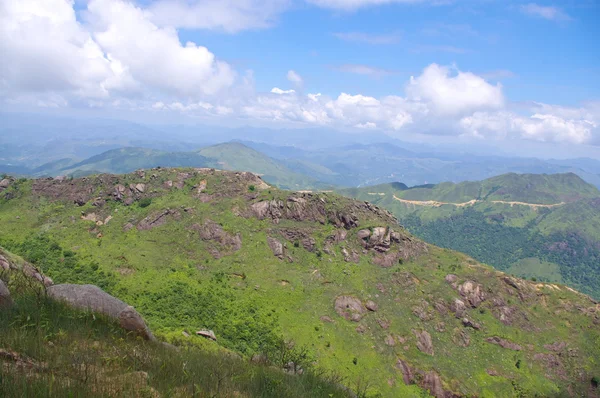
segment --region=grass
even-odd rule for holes
[[[137,202],[130,206],[110,200],[102,208],[88,203],[80,207],[68,201],[32,194],[32,181],[23,181],[9,189],[15,198],[0,202],[0,243],[41,267],[55,282],[100,283],[106,279],[109,292],[137,308],[157,337],[185,347],[192,341],[181,334],[209,327],[217,334],[218,346],[246,357],[265,352],[276,358],[284,341],[316,371],[339,375],[344,385],[373,397],[423,397],[424,391],[416,385],[405,385],[395,365],[400,357],[416,369],[440,373],[446,390],[465,395],[518,397],[518,391],[552,396],[568,390],[582,391],[591,378],[600,361],[600,336],[594,328],[594,314],[586,315],[577,309],[592,307],[588,298],[563,288],[539,287],[527,301],[522,301],[500,280],[501,275],[461,254],[430,246],[426,254],[386,269],[372,264],[372,253],[363,254],[357,235],[358,229],[381,226],[399,227],[374,212],[355,209],[357,202],[331,193],[305,197],[321,204],[332,213],[354,211],[361,226],[349,229],[346,241],[331,245],[331,254],[325,252],[325,240],[339,229],[329,221],[280,219],[278,223],[245,215],[251,203],[261,200],[286,200],[291,193],[271,188],[261,190],[255,181],[238,180],[235,174],[186,171],[193,175],[180,190],[163,188],[166,180],[176,181],[181,170],[153,170],[157,177],[119,176],[118,181],[125,186],[142,180],[147,184],[144,196],[153,198],[146,208]],[[440,313],[434,308],[437,301],[447,306],[460,295],[443,279],[450,273],[458,275],[460,283],[471,279],[483,285],[488,299],[478,308],[468,309],[468,316],[485,327],[480,331],[467,330],[452,313]],[[565,340],[577,353],[576,361],[563,364],[572,384],[549,371],[534,355],[548,352],[543,345]],[[333,303],[340,294],[377,302],[379,309],[366,315],[360,323],[346,321],[335,312]],[[216,242],[203,240],[191,227],[209,219],[220,224],[226,233],[240,236],[243,247],[238,251],[227,250]],[[228,375],[231,383],[247,379],[246,392],[263,382],[262,372],[272,372],[268,369],[243,368],[248,360],[227,362]],[[124,229],[126,223],[138,224],[142,219],[168,208],[181,214],[150,230]],[[498,320],[493,298],[501,299],[527,317],[507,326]],[[426,330],[432,337],[435,353],[434,357],[418,351],[413,330]],[[317,245],[313,253],[282,236],[284,230],[306,233]],[[485,342],[488,336],[502,336],[527,348],[518,353]],[[279,238],[292,262],[274,257],[267,244],[267,236]],[[151,387],[168,395],[168,388],[158,382],[153,362],[142,367],[128,367],[148,372]],[[104,195],[113,189],[92,177],[86,182],[95,188],[94,196]],[[198,199],[194,187],[206,179],[206,194],[215,196],[209,203]],[[472,343],[464,348],[454,342],[455,330],[468,332]],[[361,256],[358,264],[343,261],[342,248],[356,250]],[[96,213],[103,221],[111,214],[110,222],[100,225],[81,219],[82,214]],[[405,341],[389,347],[384,341],[390,334]],[[418,305],[431,315],[426,321],[414,314]],[[210,386],[209,394],[214,394],[215,378],[203,383]],[[489,376],[487,369],[495,369],[500,376]],[[387,329],[380,326],[379,320],[390,321]],[[216,248],[221,252],[217,258],[210,253]],[[320,320],[327,315],[334,323]]]

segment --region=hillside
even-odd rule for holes
[[[64,397],[69,396],[92,397],[154,397],[169,396],[185,398],[190,396],[251,397],[346,397],[351,395],[332,379],[312,374],[309,368],[299,377],[279,369],[280,363],[260,364],[247,361],[230,351],[222,348],[211,340],[198,337],[193,341],[174,341],[177,345],[156,341],[145,341],[126,331],[117,322],[106,315],[74,308],[49,296],[51,281],[45,286],[32,280],[25,270],[35,268],[18,256],[0,248],[0,286],[8,287],[12,303],[7,307],[0,288],[0,397]]]
[[[279,358],[283,352],[304,368],[339,376],[342,383],[360,396],[422,397],[426,389],[432,396],[598,396],[600,352],[600,306],[590,298],[561,285],[520,280],[480,264],[465,255],[426,244],[408,234],[390,213],[372,205],[328,193],[297,193],[271,188],[254,174],[203,169],[155,169],[124,175],[103,175],[72,179],[5,180],[0,197],[0,245],[36,265],[56,283],[92,283],[138,309],[157,338],[184,345],[193,340],[182,333],[206,328],[214,331],[218,345],[248,358]],[[0,337],[2,344],[16,345],[18,341]],[[234,374],[225,373],[221,380],[229,380]],[[202,376],[196,371],[187,379]]]
[[[600,206],[600,191],[572,173],[550,175],[508,174],[477,182],[447,183],[408,188],[405,184],[395,183],[341,191],[343,194],[371,202],[392,211],[411,232],[431,243],[464,252],[483,262],[519,276],[552,282],[562,282],[600,298]]]
[[[239,143],[232,142],[206,147],[194,152],[170,152],[153,149],[130,147],[110,150],[78,162],[67,159],[63,159],[43,165],[29,172],[29,174],[40,176],[82,176],[101,173],[128,173],[138,169],[146,169],[156,167],[211,167],[227,170],[242,171],[247,170],[261,175],[264,180],[285,189],[299,189],[320,188],[327,187],[314,179],[292,171],[281,163],[257,151]]]

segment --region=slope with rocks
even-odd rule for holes
[[[342,383],[358,393],[377,396],[421,396],[425,390],[435,397],[459,396],[598,395],[595,382],[600,361],[600,308],[597,302],[562,285],[529,282],[506,275],[458,253],[428,245],[407,233],[390,213],[374,205],[327,193],[305,193],[282,191],[269,186],[254,174],[206,169],[154,169],[123,175],[102,175],[76,179],[10,180],[0,195],[0,244],[32,261],[56,283],[94,284],[138,310],[157,338],[175,342],[192,340],[192,331],[213,330],[218,345],[256,359],[285,358],[285,366],[296,374],[299,367],[334,372],[342,377]]]
[[[456,184],[450,183],[414,187],[410,188],[401,183],[385,184],[371,187],[342,190],[343,194],[375,203],[392,211],[411,232],[429,242],[466,253],[479,260],[516,275],[551,282],[562,282],[599,298],[600,290],[600,192],[572,173],[551,175],[509,174],[482,181]]]

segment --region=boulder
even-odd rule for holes
[[[12,306],[13,302],[8,289],[4,282],[0,279],[0,308],[7,308]]]
[[[374,302],[371,300],[370,300],[365,303],[365,307],[370,311],[374,311],[373,312],[377,311],[378,307],[378,305]]]
[[[486,296],[482,285],[472,281],[467,281],[458,287],[458,291],[460,295],[467,299],[471,307],[475,308],[479,306],[486,298]]]
[[[271,237],[267,237],[267,241],[268,245],[273,253],[274,256],[283,259],[284,255],[284,247],[282,243],[276,239]]]
[[[341,316],[348,320],[357,322],[361,320],[364,315],[367,311],[360,300],[352,296],[340,296],[336,298],[334,306],[337,313]]]
[[[47,289],[48,296],[53,299],[63,301],[75,308],[97,312],[119,321],[120,325],[126,330],[134,332],[138,334],[146,340],[154,340],[154,337],[137,311],[132,307],[105,292],[97,286],[93,285],[60,284],[51,286]]]
[[[201,330],[196,332],[197,335],[200,336],[211,339],[211,340],[215,341],[217,340],[216,336],[212,330]]]
[[[417,339],[417,347],[420,351],[429,355],[434,355],[434,353],[431,336],[428,332],[424,330],[420,332],[412,330]]]
[[[496,336],[493,337],[490,337],[485,339],[486,342],[493,344],[498,345],[503,348],[519,351],[523,348],[521,346],[517,344],[501,338]]]

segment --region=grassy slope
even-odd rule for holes
[[[258,200],[288,197],[288,193],[271,188],[260,192],[255,200],[247,182],[240,182],[233,173],[194,173],[181,190],[164,188],[164,181],[177,179],[177,170],[160,170],[154,179],[130,175],[118,177],[105,187],[102,179],[74,180],[75,185],[96,187],[96,194],[111,192],[112,183],[147,183],[146,196],[153,196],[150,206],[141,207],[138,201],[129,207],[109,200],[101,209],[89,203],[84,206],[31,194],[32,181],[17,182],[8,190],[15,198],[0,202],[0,242],[18,252],[33,256],[29,248],[40,243],[27,237],[41,232],[58,246],[55,263],[52,256],[41,257],[41,268],[58,282],[81,282],[97,274],[70,274],[60,265],[72,257],[76,268],[98,264],[104,278],[109,275],[109,291],[137,308],[158,335],[171,340],[183,331],[206,327],[214,329],[221,345],[250,355],[262,349],[261,344],[280,334],[309,350],[316,367],[341,374],[347,386],[368,386],[369,393],[387,396],[420,396],[423,392],[416,386],[405,386],[395,364],[399,358],[424,371],[434,370],[442,376],[445,388],[460,394],[486,396],[518,396],[521,392],[551,396],[570,388],[584,392],[600,362],[600,340],[594,311],[586,315],[576,308],[595,308],[588,298],[563,288],[523,282],[523,291],[533,293],[523,302],[494,269],[478,265],[462,254],[433,247],[414,260],[385,269],[371,263],[371,254],[361,255],[359,264],[343,262],[342,246],[359,250],[357,229],[350,229],[347,242],[333,246],[333,256],[322,251],[325,238],[337,231],[333,225],[304,221],[281,220],[280,224],[236,215]],[[482,284],[489,297],[479,308],[468,310],[468,317],[483,325],[481,332],[466,328],[452,315],[437,312],[433,307],[435,302],[450,303],[459,295],[443,279],[449,272],[459,275],[459,282],[472,279]],[[188,228],[207,219],[220,223],[226,231],[242,236],[242,249],[215,260],[209,253],[212,243],[202,241]],[[267,235],[277,236],[277,230],[283,228],[308,231],[320,249],[312,253],[287,241],[287,252],[293,259],[292,264],[275,258],[266,244]],[[347,321],[336,314],[332,305],[337,296],[347,294],[376,301],[380,309],[362,319],[363,333],[356,332],[357,323]],[[560,359],[567,376],[559,377],[534,356],[549,353],[545,345],[563,341],[576,351],[576,360]],[[181,209],[181,218],[147,231],[123,230],[125,223],[135,223],[166,208]],[[501,298],[529,320],[506,326],[497,320],[492,298]],[[427,330],[431,335],[436,355],[428,356],[417,349],[413,330]],[[508,350],[484,341],[489,336],[501,336],[522,345],[523,351]],[[325,193],[322,197],[332,209],[347,210],[353,201]],[[389,220],[370,213],[359,214],[361,227],[388,225]],[[223,196],[205,203],[194,197],[195,188],[203,179],[207,182],[206,194]],[[114,217],[102,226],[80,219],[82,212]],[[465,348],[454,343],[455,334],[463,330],[470,336],[471,344]],[[406,341],[390,347],[383,342],[388,334]],[[429,315],[424,321],[414,313],[421,305]],[[380,328],[377,319],[391,321],[389,329]],[[335,323],[321,322],[321,316],[329,316]],[[486,370],[495,370],[500,376],[490,376]],[[235,184],[242,191],[228,192]]]
[[[241,171],[250,171],[258,174],[262,176],[264,180],[276,185],[285,189],[304,189],[318,185],[317,181],[304,175],[296,173],[288,169],[285,165],[259,152],[240,143],[224,143],[200,149],[197,153],[203,156],[214,160],[214,167],[219,169]]]
[[[14,293],[15,307],[0,311],[0,397],[68,397],[146,397],[169,396],[182,398],[191,396],[254,397],[343,397],[348,395],[333,379],[306,373],[299,377],[286,374],[277,368],[253,364],[229,351],[221,348],[210,340],[198,339],[192,342],[179,339],[177,348],[157,342],[147,342],[128,334],[113,321],[101,315],[75,310],[63,304],[36,294],[37,289],[15,272],[0,274]],[[4,257],[15,263],[22,263],[23,259],[0,249]],[[19,360],[26,365],[20,366]]]

